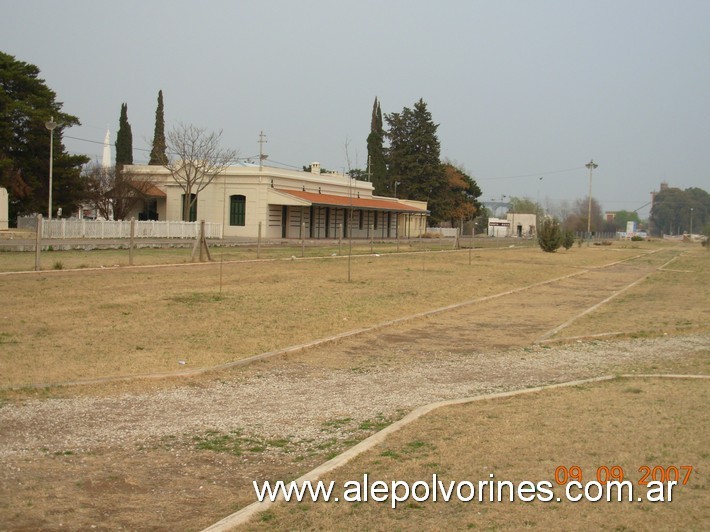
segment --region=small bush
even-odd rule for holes
[[[573,246],[575,241],[575,237],[574,232],[568,229],[567,228],[564,232],[562,242],[562,246],[567,250],[568,250]]]
[[[644,239],[642,236],[638,235],[635,235],[631,237],[631,241],[644,241]]]
[[[542,250],[546,252],[554,252],[562,245],[563,235],[558,221],[554,218],[548,218],[543,221],[538,234],[538,242]]]
[[[53,269],[56,270],[63,270],[64,268],[64,266],[62,262],[60,261],[55,261],[53,265]]]

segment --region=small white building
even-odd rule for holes
[[[489,218],[488,227],[488,236],[503,237],[532,238],[536,236],[536,226],[537,218],[536,214],[524,213],[514,213],[508,212],[505,219],[497,218]]]
[[[223,236],[257,238],[261,226],[261,236],[268,238],[295,238],[328,239],[350,234],[349,223],[354,238],[401,238],[416,237],[425,232],[428,213],[426,202],[374,196],[372,183],[353,179],[344,174],[321,173],[319,163],[312,163],[310,173],[245,163],[229,167],[198,194],[196,205],[190,213],[191,221],[202,220],[223,225]],[[145,194],[146,198],[131,215],[143,220],[182,220],[185,192],[163,166],[132,165],[125,167],[125,171],[131,174],[133,179],[150,179],[153,184]]]

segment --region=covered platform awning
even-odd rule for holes
[[[427,210],[401,202],[395,199],[367,198],[361,198],[354,196],[344,196],[296,190],[274,189],[275,194],[269,196],[269,203],[280,205],[295,205],[308,206],[312,205],[384,211],[403,213],[419,214],[423,215],[428,214]]]

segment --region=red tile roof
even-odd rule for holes
[[[399,202],[393,199],[361,198],[329,194],[325,194],[295,190],[276,189],[278,192],[290,195],[317,205],[324,205],[342,207],[352,207],[360,209],[385,210],[390,211],[419,213],[423,214],[427,212],[426,210]]]

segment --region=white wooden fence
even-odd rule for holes
[[[456,237],[459,232],[459,228],[442,228],[428,227],[426,230],[427,233],[435,234],[439,234],[443,237]]]
[[[123,221],[64,219],[42,220],[42,237],[58,239],[83,238],[104,239],[129,238],[131,221]],[[196,238],[199,233],[200,222],[166,221],[135,221],[135,238]],[[222,238],[222,224],[205,222],[205,238]],[[18,227],[22,226],[34,229],[36,225],[36,218],[29,217],[18,220]]]

